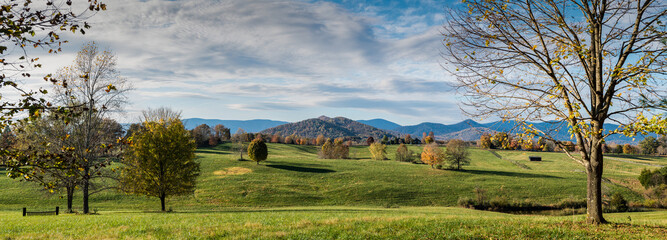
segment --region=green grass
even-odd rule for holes
[[[583,168],[560,153],[523,152],[519,151],[497,151],[504,159],[499,159],[486,150],[471,149],[471,164],[462,171],[436,170],[426,165],[391,161],[372,161],[366,146],[352,147],[350,155],[353,159],[317,159],[317,147],[276,144],[269,144],[269,159],[259,165],[249,161],[237,161],[238,155],[231,152],[227,143],[216,147],[199,150],[197,154],[202,170],[195,196],[175,197],[168,199],[168,207],[184,210],[221,210],[231,207],[337,206],[383,206],[388,205],[411,206],[454,206],[460,197],[475,197],[472,191],[476,186],[486,189],[489,198],[500,196],[513,201],[530,201],[541,204],[554,204],[566,198],[584,199],[586,175]],[[25,206],[34,207],[65,205],[59,194],[52,195],[40,190],[37,185],[0,177],[0,210],[19,209]],[[642,169],[655,167],[608,160],[605,164],[605,175],[604,190],[607,195],[620,190],[629,200],[636,201],[643,199],[639,193],[643,189],[636,179]],[[92,196],[92,208],[101,211],[112,211],[120,209],[153,210],[158,206],[158,200],[139,196],[130,196],[112,191],[106,191]],[[225,171],[231,168],[244,169],[250,172],[240,175],[216,175],[215,171]],[[543,162],[529,162],[527,155],[543,156]],[[388,146],[388,156],[393,159],[396,146]],[[416,153],[421,152],[417,146],[410,146]],[[80,197],[76,196],[75,205],[80,205]],[[526,165],[528,169],[519,166],[512,161]]]
[[[664,212],[608,214],[607,218],[618,223],[609,225],[591,226],[583,223],[583,216],[548,217],[542,216],[522,216],[455,208],[431,207],[416,207],[392,209],[337,207],[301,207],[297,208],[239,209],[215,212],[186,212],[164,213],[138,212],[102,212],[99,216],[71,215],[28,217],[20,217],[16,212],[0,212],[0,237],[22,239],[108,239],[112,238],[141,239],[155,238],[160,239],[255,239],[268,238],[301,239],[458,239],[464,238],[497,239],[543,239],[547,238],[570,239],[662,239],[667,233],[667,214]]]
[[[152,212],[160,209],[158,199],[107,191],[91,196],[91,208],[103,214],[92,216],[69,215],[20,218],[21,207],[44,210],[66,205],[60,194],[47,194],[36,185],[0,177],[0,227],[0,238],[24,235],[30,238],[130,238],[165,238],[172,235],[178,238],[219,238],[232,236],[240,238],[272,237],[301,238],[551,238],[629,238],[665,235],[667,211],[604,215],[611,221],[633,225],[606,225],[598,228],[582,225],[583,215],[564,217],[520,216],[443,207],[454,206],[460,197],[474,197],[472,189],[479,187],[486,189],[488,198],[502,197],[511,201],[529,201],[539,204],[555,204],[564,199],[585,199],[586,175],[582,167],[560,153],[497,151],[502,159],[485,150],[471,149],[471,164],[462,171],[437,170],[421,164],[371,160],[367,146],[351,147],[350,159],[317,159],[317,147],[276,144],[269,144],[269,159],[259,165],[249,161],[237,161],[238,155],[230,151],[229,143],[210,148],[200,149],[197,154],[202,170],[195,195],[168,198],[167,205],[178,213],[165,214]],[[643,168],[656,168],[634,162],[648,161],[665,164],[665,158],[621,156],[613,156],[626,161],[605,160],[604,195],[619,191],[632,201],[640,201],[642,188],[636,179]],[[542,156],[542,162],[529,162],[528,156]],[[392,159],[397,146],[388,146],[388,157]],[[74,201],[75,208],[80,208],[80,195]],[[416,153],[422,152],[418,146],[409,146]],[[401,207],[397,209],[388,209],[383,206]]]

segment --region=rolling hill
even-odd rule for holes
[[[395,135],[387,131],[376,128],[347,118],[341,117],[330,118],[325,116],[322,116],[318,118],[309,119],[298,122],[285,124],[261,131],[264,134],[278,134],[282,136],[295,135],[310,138],[315,138],[321,134],[328,138],[349,137],[356,137],[363,138],[371,136],[376,137],[381,137],[385,135],[392,137]]]

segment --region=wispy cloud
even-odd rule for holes
[[[134,108],[151,107],[156,102],[175,107],[183,106],[185,102],[178,99],[188,99],[188,109],[183,111],[185,117],[228,118],[270,118],[281,115],[291,121],[328,113],[319,111],[347,111],[356,116],[368,114],[367,118],[375,118],[378,111],[388,118],[405,118],[406,114],[429,121],[448,120],[452,115],[442,116],[442,109],[455,112],[454,108],[443,108],[443,102],[450,106],[453,101],[446,83],[447,79],[438,63],[441,36],[438,30],[444,5],[441,1],[398,2],[372,1],[305,1],[231,0],[227,1],[205,0],[107,0],[108,10],[89,19],[93,27],[84,38],[74,40],[72,46],[84,41],[93,40],[117,53],[121,73],[134,83],[136,100]],[[217,104],[191,105],[191,100],[221,101]],[[53,60],[63,62],[62,57]]]

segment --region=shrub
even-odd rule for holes
[[[657,152],[657,148],[661,145],[659,141],[654,137],[653,136],[649,136],[645,138],[639,143],[639,144],[642,154],[654,154]]]
[[[275,134],[271,137],[271,143],[281,143],[282,137],[278,134],[277,133]]]
[[[334,146],[332,141],[330,140],[332,139],[326,139],[322,145],[322,146],[319,153],[319,157],[323,159],[332,159],[334,154]]]
[[[628,211],[628,205],[627,201],[623,196],[623,195],[618,192],[615,192],[611,197],[610,203],[610,207],[614,210],[618,212],[624,212]]]
[[[484,149],[491,149],[492,147],[491,136],[488,134],[483,134],[478,142],[478,146]]]
[[[636,153],[635,149],[632,145],[628,144],[624,144],[622,150],[623,148],[623,153],[626,154],[634,154]]]
[[[381,143],[387,145],[385,144],[389,144],[389,140],[387,136],[385,134],[381,140]]]
[[[373,160],[383,160],[387,159],[386,154],[386,145],[379,143],[374,143],[370,145],[369,149]]]
[[[510,149],[510,146],[511,140],[508,134],[504,132],[499,132],[495,134],[491,139],[493,147],[500,149]]]
[[[333,155],[332,157],[335,159],[345,159],[349,158],[349,147],[348,145],[344,143],[344,139],[342,138],[338,138],[334,140]]]
[[[212,135],[209,138],[209,143],[208,141],[209,146],[215,146],[220,142],[220,138],[216,136]]]
[[[503,197],[495,196],[497,197],[493,197],[489,202],[488,207],[489,209],[498,211],[499,210],[503,210],[507,208],[511,208],[515,205],[514,204],[510,204],[508,200],[504,197]]]
[[[642,186],[643,186],[647,189],[650,187],[654,186],[658,186],[662,184],[667,184],[667,167],[662,167],[662,168],[652,171],[647,169],[643,169],[638,178]]]
[[[619,154],[623,153],[623,145],[615,145],[615,146],[612,151],[614,152],[612,153]]]
[[[318,146],[320,146],[324,144],[326,140],[324,136],[324,135],[321,134],[317,136],[315,143]]]
[[[375,141],[373,137],[371,136],[372,137],[368,137],[368,139],[366,141],[367,145],[369,145],[369,146],[373,144]]]
[[[421,154],[421,161],[426,164],[430,165],[432,168],[436,165],[441,163],[444,160],[445,156],[443,150],[439,148],[437,144],[432,143],[425,146],[424,145],[424,149]]]
[[[408,144],[412,144],[413,140],[410,134],[407,134],[404,138],[405,143]]]
[[[406,162],[412,162],[414,158],[414,153],[411,149],[410,151],[405,144],[400,144],[396,152],[395,157],[397,161]]]
[[[267,146],[261,138],[256,138],[258,139],[255,139],[249,144],[248,149],[248,154],[249,158],[259,164],[260,161],[263,161],[267,159],[268,155],[268,150]]]
[[[484,204],[486,201],[486,190],[480,187],[475,187],[473,190],[473,194],[474,192],[476,196],[476,200],[478,204]]]
[[[571,197],[570,198],[564,199],[560,201],[557,205],[557,207],[564,209],[569,208],[574,209],[581,208],[585,208],[587,205],[586,199],[580,200],[575,199]]]
[[[656,151],[657,154],[660,155],[667,155],[667,146],[659,146]]]
[[[474,199],[467,197],[460,197],[457,202],[458,206],[464,207],[467,208],[474,208],[475,204],[476,204]]]
[[[191,129],[191,134],[195,140],[197,147],[202,147],[209,146],[209,139],[212,134],[211,133],[211,129],[208,125],[204,124],[201,124],[193,129],[192,131]]]

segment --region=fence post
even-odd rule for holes
[[[22,212],[23,216],[26,216],[27,210],[24,206],[23,210],[23,214]]]
[[[56,207],[55,215],[59,215],[59,206]]]

